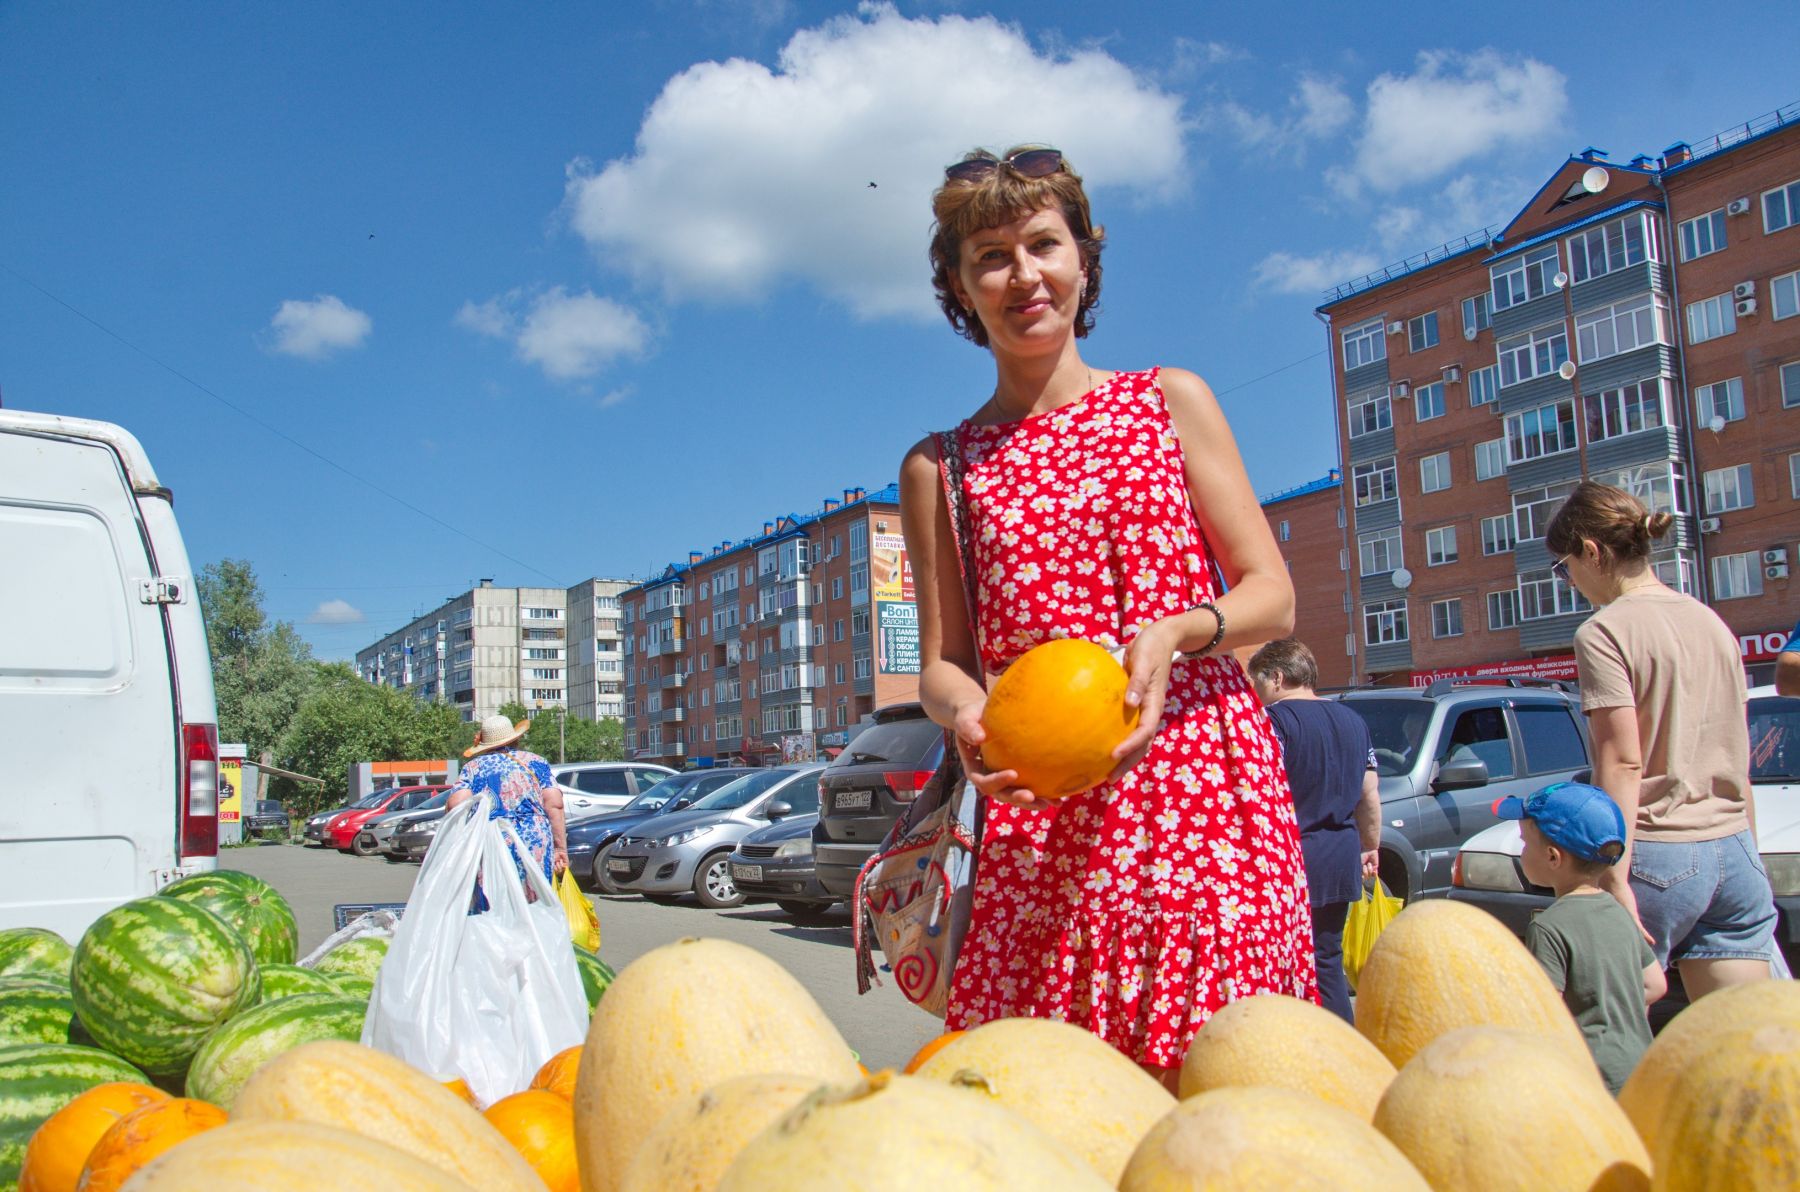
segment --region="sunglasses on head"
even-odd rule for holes
[[[1020,150],[1003,159],[984,152],[972,158],[952,164],[945,169],[946,180],[974,183],[984,181],[995,174],[1002,166],[1024,178],[1044,178],[1058,171],[1064,167],[1063,157],[1059,150],[1048,148]]]

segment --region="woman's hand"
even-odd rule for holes
[[[1147,751],[1160,724],[1173,659],[1179,639],[1165,618],[1145,626],[1132,641],[1126,652],[1124,666],[1130,677],[1126,695],[1126,703],[1139,709],[1138,725],[1113,752],[1113,757],[1119,760],[1108,780],[1116,782],[1139,763]]]
[[[553,869],[557,874],[567,869],[569,861],[566,846],[556,846],[553,852]]]
[[[1019,774],[1011,769],[988,773],[979,753],[987,734],[980,720],[986,701],[984,695],[968,701],[958,707],[952,722],[956,743],[966,776],[983,795],[1014,806],[1025,807],[1033,806],[1040,802],[1031,791],[1015,786]]]

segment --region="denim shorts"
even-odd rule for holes
[[[1672,960],[1770,959],[1776,916],[1770,884],[1750,832],[1742,831],[1734,835],[1706,841],[1660,842],[1639,836],[1633,845],[1630,879],[1645,930],[1653,936],[1657,960],[1665,966]]]

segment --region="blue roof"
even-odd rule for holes
[[[1662,209],[1662,205],[1652,200],[1639,199],[1618,204],[1569,223],[1560,225],[1516,244],[1487,258],[1484,263],[1492,263],[1592,224],[1604,221],[1632,210],[1642,208]]]
[[[1325,476],[1310,482],[1259,498],[1259,504],[1265,507],[1286,500],[1316,492],[1341,486],[1342,479],[1340,470],[1333,468]]]

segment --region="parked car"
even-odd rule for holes
[[[195,580],[171,501],[135,436],[114,423],[0,409],[0,705],[0,723],[7,725],[9,796],[0,807],[0,929],[31,926],[50,929],[75,942],[97,916],[127,901],[148,896],[179,876],[217,868],[218,737],[212,666]]]
[[[818,811],[819,779],[825,767],[816,763],[759,769],[723,786],[681,811],[653,818],[610,846],[604,861],[606,874],[624,892],[637,892],[653,898],[671,899],[691,891],[708,907],[721,908],[738,905],[745,899],[731,878],[728,857],[739,842],[753,830],[788,816]]]
[[[1371,688],[1345,692],[1335,696],[1365,719],[1373,741],[1382,807],[1379,876],[1392,895],[1408,900],[1449,895],[1457,852],[1469,838],[1499,821],[1492,807],[1500,797],[1528,794],[1552,782],[1573,779],[1589,767],[1588,746],[1578,700],[1566,685],[1536,680],[1441,680],[1419,689]]]
[[[291,832],[291,819],[284,805],[279,800],[256,800],[254,812],[242,818],[243,838],[248,839],[264,836],[286,840]]]
[[[640,794],[622,809],[568,821],[567,832],[570,869],[578,881],[595,886],[608,893],[621,893],[596,862],[610,844],[651,818],[682,810],[716,789],[754,771],[748,768],[728,767],[684,772],[672,775]]]
[[[352,851],[359,831],[369,820],[386,811],[413,809],[437,793],[448,789],[448,784],[435,784],[390,788],[385,791],[370,806],[346,811],[331,819],[325,828],[329,842],[341,851]],[[372,855],[366,851],[356,855]]]
[[[818,823],[818,814],[788,816],[748,834],[729,857],[730,875],[735,886],[748,897],[773,899],[782,912],[795,917],[816,916],[841,900],[821,885],[816,876],[813,835]]]
[[[913,800],[943,759],[944,731],[927,717],[921,704],[912,702],[880,708],[827,769],[821,781],[821,812],[814,836],[816,874],[823,890],[838,899],[850,898],[857,875],[903,810]]]
[[[396,863],[404,861],[421,861],[428,851],[444,819],[444,810],[441,806],[435,812],[399,827],[390,839],[383,856]]]
[[[364,824],[352,842],[352,851],[361,856],[380,854],[390,862],[402,859],[392,853],[391,848],[395,834],[407,825],[416,823],[428,817],[434,818],[443,814],[451,787],[445,787],[414,807],[389,810],[375,816]]]
[[[1777,936],[1792,967],[1800,963],[1800,699],[1779,696],[1771,685],[1750,690],[1746,713],[1751,749],[1751,772],[1757,840],[1775,897],[1779,920]],[[1551,890],[1528,883],[1518,860],[1523,848],[1518,821],[1503,821],[1473,836],[1459,852],[1451,898],[1486,908],[1522,937],[1531,916],[1554,900]]]
[[[371,808],[386,797],[390,788],[384,788],[361,799],[315,813],[305,821],[302,831],[302,841],[305,846],[328,846],[330,842],[328,829],[331,822],[344,812]]]
[[[563,792],[566,815],[572,818],[621,809],[635,797],[676,772],[668,767],[645,763],[603,762],[554,763],[551,767],[552,776]]]

